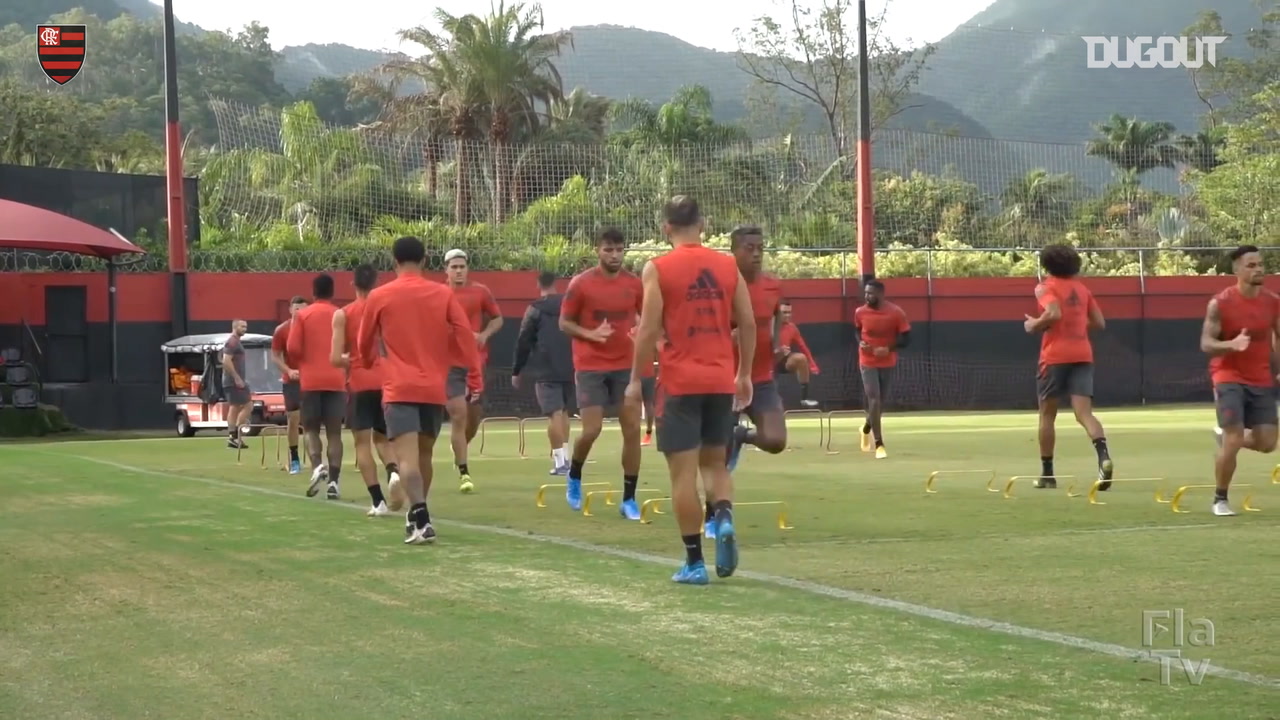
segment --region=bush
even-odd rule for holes
[[[73,431],[78,429],[67,420],[60,409],[54,406],[41,404],[36,409],[19,409],[7,406],[0,409],[0,437],[12,438],[25,437],[42,437],[47,435]]]

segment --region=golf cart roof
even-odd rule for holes
[[[221,351],[231,333],[216,333],[212,334],[191,335],[182,337],[169,341],[162,345],[161,350],[167,354],[180,353],[208,353]],[[272,340],[271,336],[247,333],[241,337],[241,343],[246,348],[266,348],[271,346]]]

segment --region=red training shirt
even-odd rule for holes
[[[736,363],[731,324],[733,301],[739,277],[737,265],[733,257],[702,245],[680,245],[667,254],[653,259],[663,300],[663,327],[668,341],[660,357],[661,384],[666,395],[731,394],[735,392]]]
[[[634,343],[631,333],[642,306],[643,288],[640,279],[631,272],[623,270],[611,277],[598,266],[580,273],[570,281],[562,305],[561,316],[575,322],[585,330],[592,330],[599,327],[607,320],[614,332],[601,344],[574,337],[571,339],[574,365],[576,371],[617,371],[632,368]]]
[[[487,323],[486,318],[490,319],[501,316],[500,310],[492,293],[485,285],[472,282],[468,282],[461,286],[451,287],[454,296],[459,303],[469,321],[473,334],[481,332]],[[479,348],[479,362],[482,366],[488,363],[489,352],[488,343],[483,347]],[[470,367],[464,364],[459,367]]]
[[[319,392],[324,391],[343,392],[346,388],[346,378],[343,369],[334,367],[330,359],[333,332],[332,319],[337,309],[330,301],[318,300],[297,312],[290,327],[287,343],[287,350],[291,359],[297,358],[301,390],[305,392]]]
[[[372,366],[367,367],[361,362],[358,346],[358,335],[367,305],[367,298],[353,301],[342,309],[345,317],[344,346],[349,356],[348,385],[351,392],[367,392],[380,390],[382,386],[382,379],[379,366],[379,354],[375,348]]]
[[[854,325],[859,329],[862,338],[870,347],[859,347],[859,364],[865,368],[891,368],[896,365],[898,354],[892,347],[899,334],[910,331],[911,327],[905,312],[897,305],[886,300],[881,300],[880,307],[876,308],[865,305],[858,307],[854,314]],[[891,348],[887,355],[878,358],[873,351],[878,347],[886,347]]]
[[[356,344],[361,364],[367,368],[373,365],[379,337],[382,342],[383,354],[379,362],[383,376],[383,403],[446,404],[446,374],[453,363],[452,342],[444,339],[452,337],[464,357],[464,367],[477,367],[479,362],[472,326],[456,297],[446,286],[417,275],[407,274],[373,290],[367,298]]]
[[[293,369],[297,369],[289,355],[287,349],[287,345],[292,319],[283,322],[274,329],[272,336],[272,343],[271,347],[272,351],[281,354],[285,365]],[[287,374],[282,373],[281,379],[285,383],[293,382]]]
[[[772,324],[782,298],[782,290],[780,280],[774,276],[762,272],[752,281],[746,282],[756,323],[756,347],[751,374],[752,383],[770,382],[774,377],[774,368],[776,363],[773,340]],[[735,343],[735,365],[737,361],[737,347]]]
[[[1062,316],[1042,334],[1039,367],[1042,372],[1051,365],[1093,362],[1092,344],[1088,334],[1088,320],[1090,308],[1098,307],[1096,300],[1089,289],[1077,278],[1064,279],[1050,276],[1037,287],[1038,303],[1042,310],[1052,302],[1057,302]]]
[[[1209,367],[1213,384],[1236,383],[1259,387],[1271,387],[1276,384],[1270,363],[1275,324],[1280,310],[1280,297],[1265,288],[1255,297],[1250,298],[1241,294],[1236,285],[1219,292],[1214,298],[1217,302],[1221,328],[1220,341],[1236,337],[1243,330],[1248,332],[1250,343],[1244,351],[1228,353],[1210,358]]]
[[[797,352],[805,356],[808,361],[811,372],[815,374],[821,371],[812,353],[805,342],[797,326],[791,322],[785,322],[779,332],[779,346],[789,348],[792,353]]]

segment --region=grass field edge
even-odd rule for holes
[[[919,618],[1077,649],[1124,660],[1159,663],[1162,657],[1145,650],[965,614],[799,579],[747,570],[738,570],[738,576],[752,581],[913,616]],[[437,524],[476,532],[553,545],[632,561],[669,567],[676,562],[671,558],[632,550],[521,530],[454,520],[434,520]],[[146,468],[88,456],[52,452],[30,448],[29,452],[61,458],[69,458],[137,474],[199,483],[211,486],[246,491],[287,499],[310,501],[302,496],[268,488],[218,479]],[[1280,689],[1280,679],[1210,664],[1204,671],[1207,675],[1260,687]],[[364,507],[345,503],[325,503],[325,507],[333,506],[364,512]]]

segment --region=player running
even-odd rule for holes
[[[402,509],[405,501],[392,450],[387,441],[382,399],[382,377],[376,356],[371,367],[366,368],[360,359],[357,346],[358,332],[367,303],[367,297],[377,283],[377,271],[372,265],[362,264],[353,271],[356,300],[334,313],[332,346],[330,359],[333,365],[348,371],[348,394],[346,423],[352,434],[356,453],[356,464],[373,502],[367,516],[381,517]],[[388,480],[389,505],[381,489],[374,457],[374,449],[385,464]]]
[[[1097,454],[1099,490],[1110,489],[1114,469],[1102,425],[1093,413],[1092,402],[1094,379],[1093,351],[1088,331],[1105,329],[1105,319],[1099,305],[1089,289],[1078,278],[1082,261],[1074,247],[1064,245],[1048,245],[1041,250],[1041,266],[1049,276],[1037,286],[1035,293],[1041,313],[1037,318],[1027,315],[1023,326],[1028,334],[1043,332],[1038,369],[1039,421],[1039,442],[1043,472],[1035,488],[1056,488],[1053,458],[1056,440],[1055,424],[1061,398],[1068,397],[1076,419],[1090,438]]]
[[[571,509],[580,510],[582,501],[581,487],[583,468],[594,443],[601,433],[606,409],[616,408],[623,441],[621,459],[624,481],[623,499],[619,506],[620,515],[629,520],[639,520],[640,512],[635,498],[640,468],[641,405],[623,403],[634,355],[634,343],[631,332],[641,307],[644,290],[639,278],[623,268],[625,241],[619,229],[607,228],[595,238],[599,265],[575,276],[569,284],[560,315],[559,326],[572,340],[577,399],[582,429],[574,445],[566,486],[566,500]]]
[[[307,305],[306,299],[301,296],[295,296],[291,299],[289,308],[290,318],[277,326],[273,332],[271,350],[272,360],[282,372],[282,392],[286,411],[287,435],[290,457],[288,469],[289,474],[298,474],[300,470],[300,460],[298,452],[301,402],[301,390],[298,380],[299,374],[287,352],[287,339],[292,322],[298,311]]]
[[[1277,444],[1277,418],[1274,349],[1280,328],[1280,297],[1264,288],[1265,269],[1259,249],[1252,245],[1243,245],[1230,252],[1237,284],[1220,292],[1209,301],[1200,339],[1201,350],[1211,356],[1209,367],[1214,388],[1217,417],[1218,449],[1215,458],[1215,494],[1211,510],[1215,516],[1235,516],[1228,500],[1228,491],[1236,469],[1239,450],[1247,449],[1262,453],[1273,453]]]
[[[818,402],[809,398],[810,379],[812,375],[819,375],[820,369],[797,327],[792,321],[793,309],[790,301],[783,299],[780,303],[780,328],[778,334],[777,365],[776,374],[794,374],[799,382],[801,393],[801,406],[808,408],[817,408]]]
[[[449,286],[469,319],[478,349],[479,371],[482,376],[488,360],[488,341],[503,326],[503,319],[492,292],[485,285],[468,281],[468,254],[460,249],[452,249],[444,255]],[[446,388],[448,399],[447,407],[451,428],[451,445],[460,476],[460,491],[468,494],[475,489],[468,466],[468,448],[478,431],[483,415],[479,391],[468,391],[475,386],[475,379],[470,377],[469,366],[455,365],[450,368]]]
[[[866,407],[866,418],[861,434],[861,451],[867,452],[874,450],[876,459],[887,459],[881,426],[883,405],[897,360],[898,351],[909,344],[911,326],[905,313],[899,306],[884,299],[885,289],[883,283],[877,280],[870,280],[864,288],[864,305],[856,309],[854,315],[855,337],[859,345],[859,362]]]
[[[479,366],[473,327],[453,293],[422,275],[426,254],[422,241],[410,236],[395,240],[392,250],[397,279],[368,293],[356,342],[356,361],[367,370],[378,364],[383,375],[383,396],[387,436],[392,442],[410,508],[406,515],[405,544],[431,543],[437,538],[426,502],[432,480],[432,452],[442,426],[448,372],[455,358],[451,345],[460,349],[466,367]]]
[[[346,407],[346,377],[342,370],[333,366],[330,357],[333,340],[333,315],[338,311],[332,302],[334,295],[334,280],[329,274],[320,274],[312,280],[314,303],[298,311],[292,322],[287,343],[287,351],[290,358],[297,358],[301,391],[301,424],[306,436],[306,445],[312,470],[311,482],[306,493],[307,497],[314,497],[327,483],[327,497],[331,500],[340,499],[339,482],[343,456],[342,425]],[[320,434],[322,426],[325,433],[325,443],[321,443]],[[323,459],[326,455],[328,462],[326,468]]]
[[[740,226],[730,232],[730,247],[738,269],[746,284],[755,321],[755,352],[751,374],[753,385],[752,403],[743,410],[754,426],[750,429],[738,423],[736,416],[733,436],[726,463],[731,472],[736,468],[743,446],[748,444],[772,454],[782,453],[786,446],[786,428],[783,404],[774,379],[775,352],[779,345],[781,284],[778,278],[762,271],[764,240],[762,229],[756,226]],[[707,504],[706,529],[709,538],[714,536],[713,503],[709,497]]]
[[[643,271],[644,301],[627,399],[634,408],[640,405],[643,369],[653,361],[656,342],[665,330],[667,341],[660,356],[657,413],[658,448],[667,458],[671,479],[671,499],[686,552],[686,561],[671,579],[679,583],[704,585],[709,582],[702,551],[703,514],[698,492],[699,473],[715,499],[716,571],[719,577],[730,577],[739,565],[732,511],[733,482],[724,460],[733,430],[733,413],[752,404],[751,370],[755,348],[755,325],[748,290],[732,257],[703,246],[701,239],[703,220],[695,199],[679,195],[664,206],[664,230],[675,249],[648,262]],[[736,374],[732,330],[735,322],[738,328]]]
[[[228,407],[226,416],[228,429],[227,447],[234,449],[248,447],[239,434],[241,429],[249,421],[252,410],[252,391],[247,382],[245,352],[241,339],[248,329],[248,323],[240,318],[231,322],[232,331],[221,349],[222,383]]]
[[[541,411],[549,420],[547,431],[553,463],[550,475],[568,475],[570,464],[566,446],[569,436],[569,413],[572,407],[574,368],[570,340],[558,326],[564,296],[555,292],[556,275],[550,272],[543,272],[538,279],[540,298],[531,303],[522,320],[513,360],[511,383],[518,390],[524,382],[523,374],[528,368],[532,357],[539,376],[534,388],[535,396]]]

